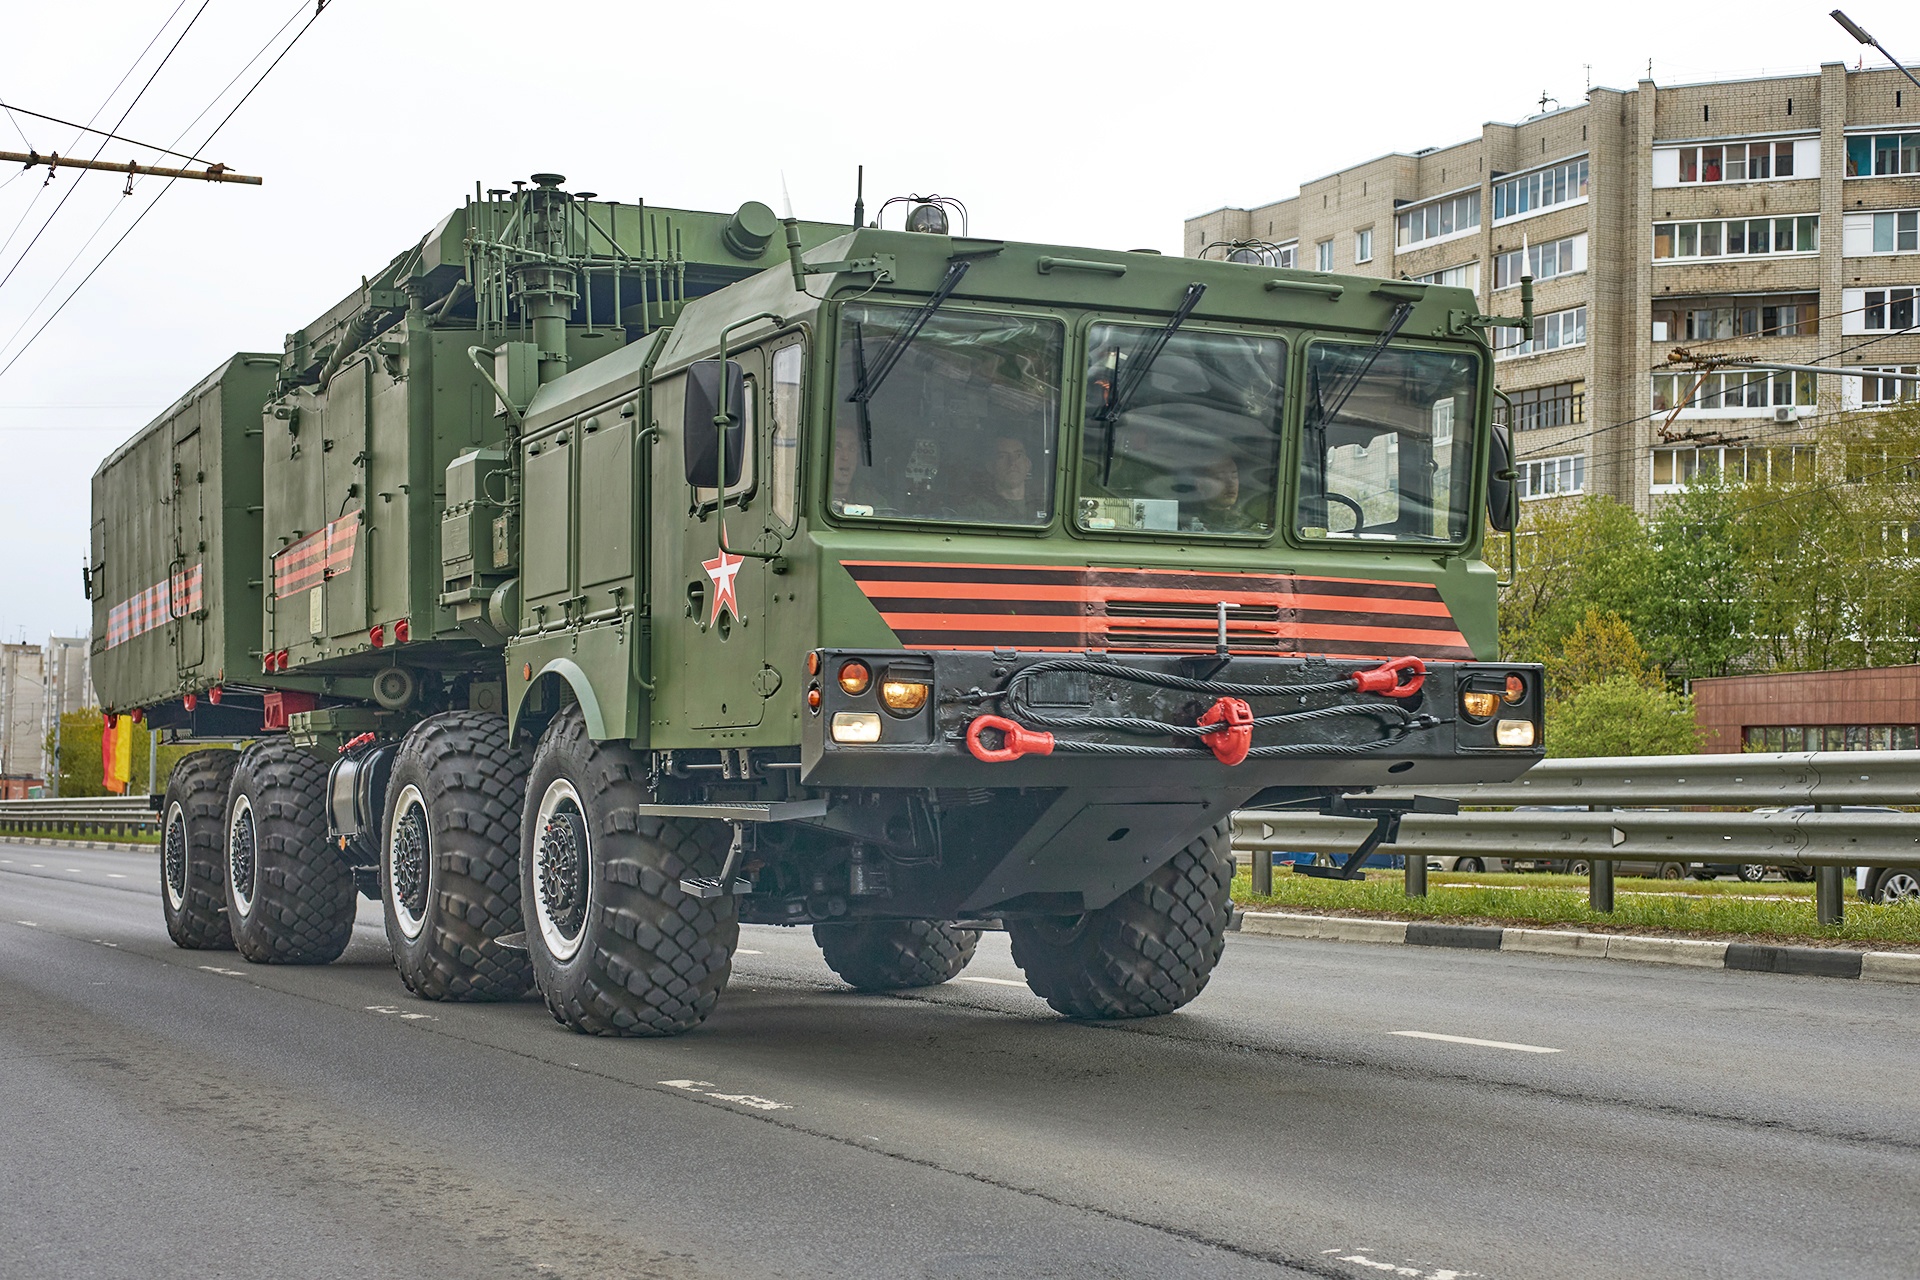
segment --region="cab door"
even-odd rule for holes
[[[205,564],[209,537],[206,506],[207,478],[202,448],[205,437],[195,413],[186,426],[187,434],[173,439],[171,465],[173,480],[171,541],[167,588],[168,612],[167,622],[178,677],[184,685],[206,659],[205,621],[207,616]]]
[[[685,702],[690,727],[707,730],[748,728],[760,724],[766,699],[761,689],[767,644],[767,560],[741,551],[762,549],[769,516],[766,375],[766,357],[756,348],[732,355],[741,370],[744,453],[738,479],[722,496],[717,490],[682,486],[683,500],[689,510],[678,575],[686,587]]]

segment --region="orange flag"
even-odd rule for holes
[[[103,782],[105,789],[116,794],[125,794],[130,780],[131,768],[132,723],[129,716],[110,717],[103,727],[102,748]]]

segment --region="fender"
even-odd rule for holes
[[[589,735],[594,741],[605,741],[608,737],[606,721],[598,698],[586,673],[578,663],[569,658],[557,657],[547,660],[524,685],[516,680],[511,682],[520,685],[509,705],[509,733],[517,733],[528,694],[550,676],[565,682],[581,708]]]

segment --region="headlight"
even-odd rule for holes
[[[1467,716],[1479,720],[1485,720],[1495,713],[1499,705],[1500,695],[1491,691],[1467,690],[1462,692],[1461,703],[1463,711]]]
[[[1529,720],[1513,720],[1503,719],[1496,724],[1496,741],[1500,747],[1532,747],[1535,741],[1535,725]]]
[[[849,660],[841,664],[838,673],[838,683],[846,694],[856,696],[867,691],[872,681],[871,672],[867,664],[858,660]]]
[[[895,680],[886,680],[881,684],[880,697],[883,704],[889,711],[903,716],[918,712],[926,703],[930,695],[930,687],[927,683]]]
[[[881,721],[878,713],[864,712],[837,712],[832,717],[831,732],[834,742],[845,744],[870,744],[879,742],[881,734]]]

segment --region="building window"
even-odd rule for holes
[[[1494,331],[1494,354],[1498,360],[1585,344],[1586,338],[1586,306],[1582,306],[1535,317],[1532,335],[1519,328],[1499,328]]]
[[[1718,446],[1655,448],[1651,455],[1651,492],[1673,492],[1697,479],[1718,475],[1737,483],[1750,481],[1779,483],[1802,482],[1813,479],[1815,452],[1813,446]]]
[[[1780,217],[1654,224],[1654,259],[1708,259],[1741,256],[1816,253],[1819,248],[1819,215],[1803,215]]]
[[[1480,194],[1478,189],[1398,212],[1396,216],[1396,247],[1400,248],[1476,229],[1480,224]]]
[[[1794,142],[1728,143],[1683,147],[1678,150],[1678,181],[1683,184],[1733,182],[1787,178],[1794,177]]]
[[[1586,459],[1584,455],[1572,455],[1525,462],[1520,463],[1521,495],[1523,500],[1565,496],[1584,492],[1585,469]]]
[[[1333,244],[1332,239],[1320,241],[1316,245],[1316,254],[1317,270],[1324,273],[1333,271]]]
[[[1259,250],[1261,260],[1267,265],[1285,269],[1293,269],[1297,263],[1297,242],[1289,242],[1281,245],[1272,246]]]
[[[1524,251],[1528,272],[1537,281],[1543,281],[1585,270],[1587,265],[1587,234],[1582,234],[1527,247]],[[1517,249],[1495,256],[1495,289],[1501,289],[1518,285],[1523,274],[1522,265],[1523,250]]]
[[[1853,135],[1846,139],[1845,177],[1891,176],[1920,174],[1920,133]]]
[[[1744,411],[1782,406],[1806,407],[1816,404],[1816,374],[1780,371],[1753,371],[1702,374],[1658,374],[1653,377],[1653,411],[1666,412],[1679,406],[1682,416],[1721,411],[1740,417]]]
[[[1920,399],[1920,382],[1909,380],[1920,373],[1920,364],[1870,366],[1862,368],[1860,404],[1864,408],[1880,408]],[[1905,374],[1906,378],[1879,376],[1878,375]]]
[[[1886,725],[1796,726],[1744,726],[1742,732],[1745,749],[1752,752],[1782,752],[1862,750],[1913,750],[1920,746],[1920,725]]]
[[[1818,335],[1818,294],[1784,294],[1719,298],[1662,299],[1663,305],[1652,311],[1652,341],[1713,340],[1760,336],[1787,337]]]
[[[1354,260],[1356,265],[1371,262],[1373,255],[1372,245],[1373,233],[1371,228],[1355,231],[1354,244]]]
[[[1493,185],[1494,223],[1498,223],[1528,215],[1588,197],[1589,161],[1584,157],[1579,159],[1500,181]]]
[[[1843,216],[1843,255],[1852,257],[1920,251],[1920,211],[1909,210],[1866,213],[1848,213]]]
[[[1883,289],[1843,290],[1843,332],[1896,332],[1911,329],[1915,324],[1915,303],[1916,289],[1912,287],[1896,287]]]
[[[1479,261],[1471,262],[1450,267],[1412,278],[1413,282],[1437,285],[1460,287],[1477,292],[1479,287]]]
[[[1518,431],[1523,431],[1580,424],[1585,421],[1585,380],[1575,380],[1542,387],[1513,391],[1509,397],[1512,403],[1512,421],[1506,424]],[[1499,420],[1505,421],[1505,404],[1496,399],[1496,415]]]

